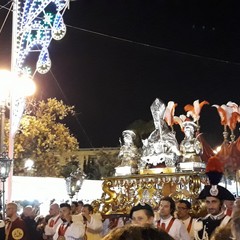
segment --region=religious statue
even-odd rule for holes
[[[154,122],[155,129],[150,135],[147,139],[142,140],[143,146],[142,148],[141,167],[148,165],[155,167],[161,165],[161,167],[174,167],[177,161],[179,153],[180,154],[179,150],[179,146],[175,136],[175,132],[171,131],[164,119],[164,115],[166,107],[164,103],[157,98],[150,107]]]
[[[136,138],[136,134],[131,130],[126,130],[122,132],[123,140],[123,145],[120,139],[120,145],[121,145],[119,154],[118,155],[118,159],[122,160],[121,161],[121,163],[118,167],[114,168],[116,169],[116,175],[125,175],[130,174],[137,173],[138,167],[138,161],[141,155],[138,148],[137,147],[134,143],[134,141]]]
[[[205,166],[201,158],[201,156],[203,152],[203,148],[202,144],[198,138],[198,136],[195,136],[196,132],[198,128],[197,124],[192,121],[187,120],[183,122],[183,130],[185,135],[183,140],[181,141],[180,146],[181,157],[180,158],[180,169],[187,170],[197,170],[194,168],[198,169],[202,167],[204,170]]]

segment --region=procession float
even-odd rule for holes
[[[240,109],[237,104],[232,102],[222,105],[213,105],[219,114],[223,130],[223,141],[219,151],[215,152],[202,136],[199,123],[201,111],[204,105],[210,104],[206,101],[199,102],[198,99],[191,104],[184,106],[185,114],[178,116],[174,115],[177,104],[170,100],[167,105],[156,97],[150,108],[153,118],[155,128],[146,139],[141,139],[142,143],[141,149],[135,145],[136,134],[133,130],[127,129],[122,132],[123,142],[121,145],[118,157],[121,161],[120,165],[116,167],[114,176],[103,179],[102,187],[103,193],[101,198],[92,202],[95,210],[105,215],[127,215],[132,207],[138,203],[148,203],[156,209],[162,196],[170,196],[176,201],[180,199],[187,199],[191,201],[194,215],[199,215],[202,208],[203,210],[201,201],[197,200],[199,194],[204,185],[209,184],[209,180],[205,173],[206,165],[209,158],[215,156],[224,167],[224,172],[227,177],[231,176],[236,183],[236,189],[239,181],[240,151],[240,138],[235,136],[235,130],[240,120]],[[177,123],[184,134],[184,138],[179,143],[176,138],[176,133],[173,128]],[[238,194],[238,188],[235,193]]]

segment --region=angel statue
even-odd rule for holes
[[[135,144],[134,143],[134,142],[136,138],[136,134],[131,130],[124,130],[122,133],[124,143],[122,145],[121,138],[120,141],[120,146],[121,144],[120,150],[118,155],[118,159],[121,160],[121,164],[117,167],[116,166],[116,171],[115,175],[126,175],[130,174],[137,173],[138,167],[138,159],[139,161],[141,155],[139,150]]]
[[[141,167],[152,165],[155,167],[158,165],[163,165],[163,167],[174,167],[177,161],[179,153],[180,154],[179,150],[179,146],[175,136],[175,132],[171,131],[164,119],[164,115],[166,108],[165,104],[157,98],[150,107],[153,118],[155,129],[150,135],[147,139],[142,140],[143,146],[142,148]]]

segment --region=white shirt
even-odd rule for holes
[[[67,224],[64,224],[67,228],[65,232],[64,235],[65,239],[68,240],[82,240],[84,239],[85,231],[85,227],[83,223],[79,221],[75,222],[74,222],[69,226],[67,227]],[[62,224],[59,224],[53,237],[53,240],[57,240],[59,236],[59,228],[60,228]]]
[[[190,240],[190,236],[187,231],[185,226],[181,220],[177,219],[175,219],[171,227],[168,232],[169,235],[175,239],[173,240]],[[165,223],[167,229],[170,222],[173,217],[171,215],[168,219],[164,219],[160,218],[160,224]]]
[[[86,224],[86,230],[87,240],[98,240],[102,239],[102,235],[101,235],[103,228],[102,218],[100,214],[93,214],[92,213],[90,222],[87,221]]]
[[[58,214],[57,216],[53,217],[52,217],[48,220],[48,224],[46,225],[44,230],[45,234],[45,235],[49,236],[53,236],[55,233],[58,226],[58,225],[62,223],[62,220]],[[54,224],[51,228],[50,224],[53,219]]]
[[[194,222],[197,220],[194,218],[188,217],[190,218],[184,219],[186,220],[181,220],[185,226],[188,231],[188,227],[189,229],[191,218],[192,220],[192,222],[190,230],[188,233],[189,233],[191,239],[193,240],[194,238],[194,230],[193,225],[194,227]]]

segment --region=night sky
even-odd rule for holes
[[[185,114],[183,107],[187,104],[192,104],[195,99],[206,100],[211,104],[203,107],[200,120],[201,129],[211,146],[222,142],[222,126],[216,109],[210,106],[214,104],[226,104],[229,100],[239,104],[240,82],[240,5],[238,0],[144,0],[77,0],[70,3],[70,9],[65,12],[64,19],[67,26],[67,35],[60,41],[52,40],[49,50],[52,62],[51,72],[44,75],[38,74],[34,77],[39,89],[37,94],[43,98],[54,97],[61,99],[67,104],[74,105],[77,115],[68,122],[71,132],[78,138],[80,147],[114,147],[119,146],[118,140],[123,130],[127,129],[130,124],[139,119],[146,121],[152,120],[150,106],[157,96],[166,103],[171,100],[177,103],[176,115]],[[0,34],[0,67],[10,66],[11,28],[10,18]],[[1,26],[7,10],[0,9]]]

